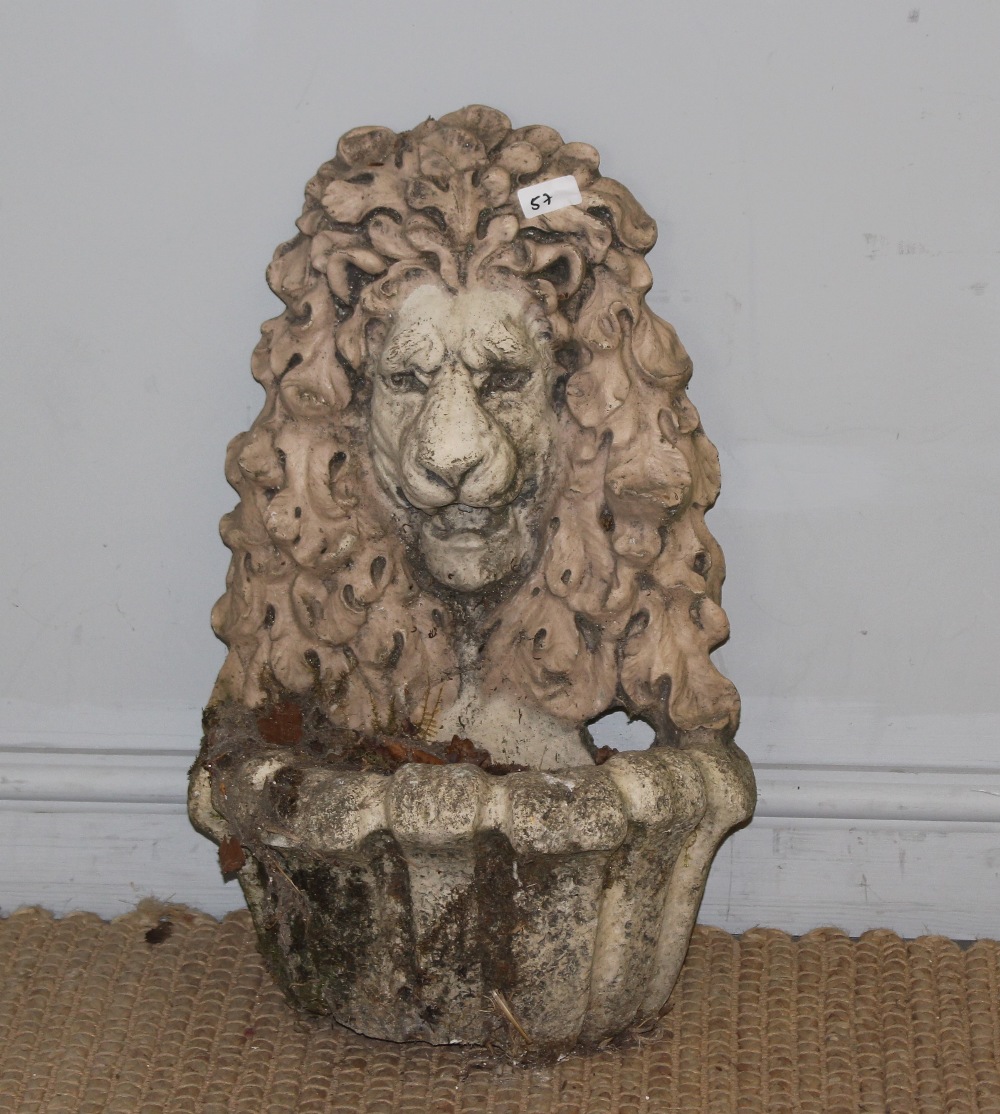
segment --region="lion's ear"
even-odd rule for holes
[[[372,318],[367,321],[364,328],[365,351],[363,356],[380,353],[384,345],[388,332],[388,323],[382,318]]]

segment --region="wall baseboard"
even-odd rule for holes
[[[888,927],[908,937],[933,932],[961,939],[1000,934],[1000,769],[921,766],[851,766],[826,763],[756,763],[760,802],[753,822],[724,843],[714,864],[700,918],[736,933],[761,923],[797,933],[831,923],[855,935],[871,927]],[[212,845],[190,828],[185,809],[186,776],[198,735],[198,709],[174,709],[157,719],[130,710],[109,726],[107,715],[78,715],[25,727],[12,720],[0,734],[0,903],[4,914],[23,904],[40,904],[61,914],[77,908],[114,916],[148,895],[185,902],[218,916],[243,904],[236,883],[222,884]]]

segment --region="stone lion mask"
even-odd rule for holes
[[[452,294],[434,283],[418,287],[404,301],[373,370],[370,439],[374,474],[409,520],[415,545],[430,576],[445,588],[472,593],[525,569],[533,557],[552,485],[556,432],[551,399],[557,368],[550,352],[548,326],[535,303],[501,291],[474,289]]]
[[[663,741],[700,729],[731,734],[738,720],[738,696],[708,657],[729,633],[719,599],[725,566],[703,518],[719,492],[718,458],[685,391],[692,364],[672,329],[645,306],[651,277],[643,256],[655,242],[655,225],[623,185],[600,174],[597,151],[540,126],[515,129],[494,109],[474,105],[400,134],[376,126],[348,132],[308,186],[297,238],[278,248],[267,277],[286,310],[264,326],[252,367],[267,396],[260,417],[228,449],[227,476],[242,498],[221,529],[234,557],[212,624],[230,650],[212,698],[258,705],[276,690],[318,693],[332,717],[354,727],[377,725],[388,708],[417,720],[430,695],[441,710],[441,732],[479,730],[479,741],[538,766],[590,759],[578,740],[584,724],[614,707],[648,720]],[[573,174],[582,202],[529,219],[516,201],[520,186]],[[518,727],[525,715],[550,726],[544,755]]]

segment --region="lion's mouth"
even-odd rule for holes
[[[496,532],[507,523],[509,507],[493,508],[472,507],[456,503],[442,508],[427,519],[426,527],[432,535],[443,540],[456,534],[471,533],[488,536]]]

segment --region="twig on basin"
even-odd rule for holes
[[[500,991],[495,988],[488,993],[496,1011],[518,1032],[527,1045],[532,1045],[532,1039],[526,1031]]]
[[[259,832],[266,836],[278,836],[287,842],[283,844],[273,844],[265,840],[268,846],[285,848],[283,849],[299,847],[299,839],[293,834],[291,830],[284,826],[270,823],[261,823],[258,828]]]
[[[267,867],[280,875],[295,894],[302,905],[309,912],[308,898],[279,864],[272,848],[265,844],[264,849],[266,855],[259,851],[255,853],[266,863]]]
[[[437,718],[441,708],[443,689],[443,685],[438,688],[436,699],[432,707],[430,706],[431,690],[428,686],[425,696],[419,722],[417,726],[417,737],[424,742],[431,741],[437,729]]]

